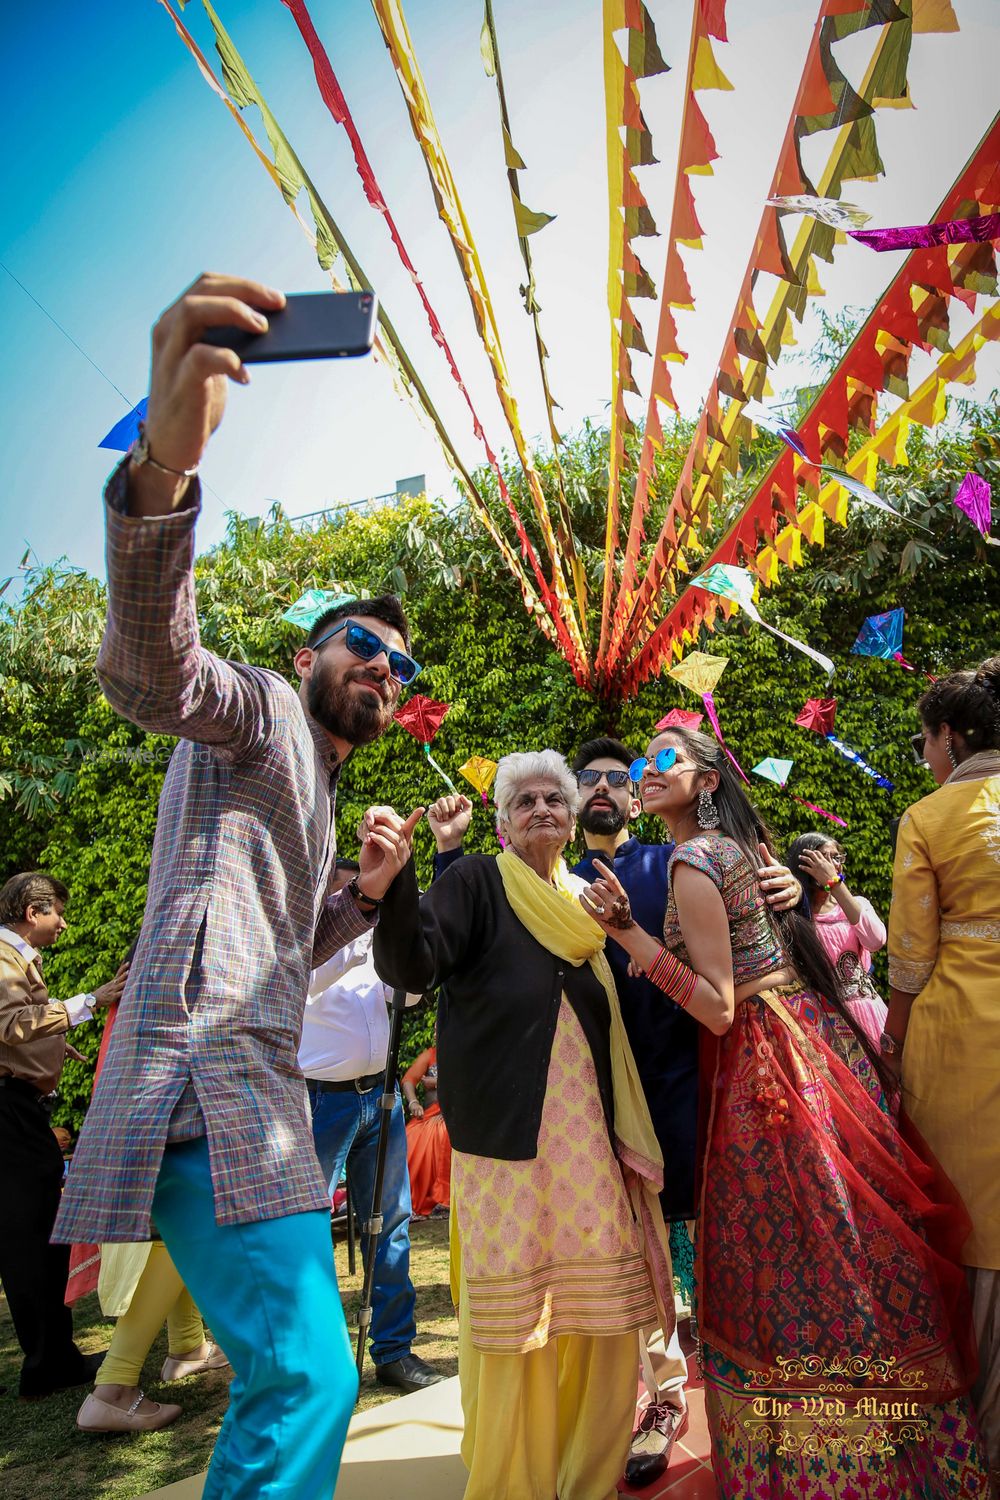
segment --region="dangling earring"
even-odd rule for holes
[[[951,735],[946,735],[946,752],[953,769],[957,769],[959,763],[954,751]]]
[[[720,822],[719,812],[713,801],[711,792],[706,788],[702,788],[698,797],[697,820],[699,827],[706,830],[718,829]]]

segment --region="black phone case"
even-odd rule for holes
[[[201,342],[234,350],[245,363],[281,362],[358,356],[371,352],[378,312],[378,299],[372,291],[288,295],[285,309],[268,315],[269,327],[267,333],[255,334],[228,324],[206,330]]]

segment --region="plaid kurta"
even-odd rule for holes
[[[249,1222],[329,1207],[326,1182],[317,1164],[297,1053],[310,969],[372,925],[347,891],[326,896],[335,861],[334,804],[339,765],[325,733],[306,713],[294,689],[277,673],[220,659],[200,646],[192,568],[198,503],[160,519],[127,517],[123,466],[107,487],[108,620],[96,667],[105,696],[119,713],[147,730],[180,736],[161,793],[144,922],[106,1061],[78,1143],[53,1238],[63,1242],[135,1241],[149,1238],[154,1188],[166,1142],[207,1135],[218,1224]]]

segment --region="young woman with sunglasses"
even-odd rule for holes
[[[822,833],[810,832],[795,838],[786,855],[786,861],[799,880],[805,893],[804,914],[811,917],[816,932],[837,975],[845,1005],[850,1014],[875,1047],[879,1047],[888,1009],[871,980],[872,954],[885,946],[887,929],[868,900],[851,892],[844,876],[845,853],[837,841]]]
[[[662,939],[634,924],[626,895],[608,867],[580,898],[597,921],[665,995],[704,1024],[702,1146],[696,1269],[696,1304],[717,1494],[725,1500],[793,1495],[799,1500],[883,1493],[914,1500],[989,1496],[989,1480],[968,1393],[976,1368],[966,1280],[957,1258],[970,1224],[952,1189],[884,1108],[877,1053],[843,1007],[835,975],[810,923],[794,912],[771,914],[760,894],[755,871],[769,834],[715,742],[699,734],[674,728],[652,740],[640,774],[644,809],[662,818],[676,841]],[[880,1370],[890,1370],[893,1386],[919,1381],[920,1434],[877,1421],[867,1403],[880,1397]],[[831,1379],[844,1411],[833,1432],[803,1410],[803,1398],[817,1398],[828,1423]]]

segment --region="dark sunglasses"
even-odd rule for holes
[[[600,770],[589,768],[576,773],[577,784],[582,787],[597,786],[603,777],[611,787],[620,788],[628,784],[631,775],[625,770]]]
[[[652,762],[656,771],[662,774],[669,770],[674,764],[677,758],[677,750],[672,747],[659,750]],[[649,757],[639,757],[630,765],[628,774],[632,781],[637,783],[641,780],[647,766],[651,763]]]
[[[415,659],[405,653],[392,648],[378,636],[352,619],[346,619],[339,622],[328,632],[316,642],[312,649],[317,650],[323,644],[341,631],[345,632],[345,644],[351,653],[365,661],[372,661],[380,652],[386,654],[391,676],[403,686],[413,682],[422,669]]]
[[[925,754],[926,734],[922,732],[911,736],[910,740],[915,762],[919,765],[924,764],[926,759]]]

